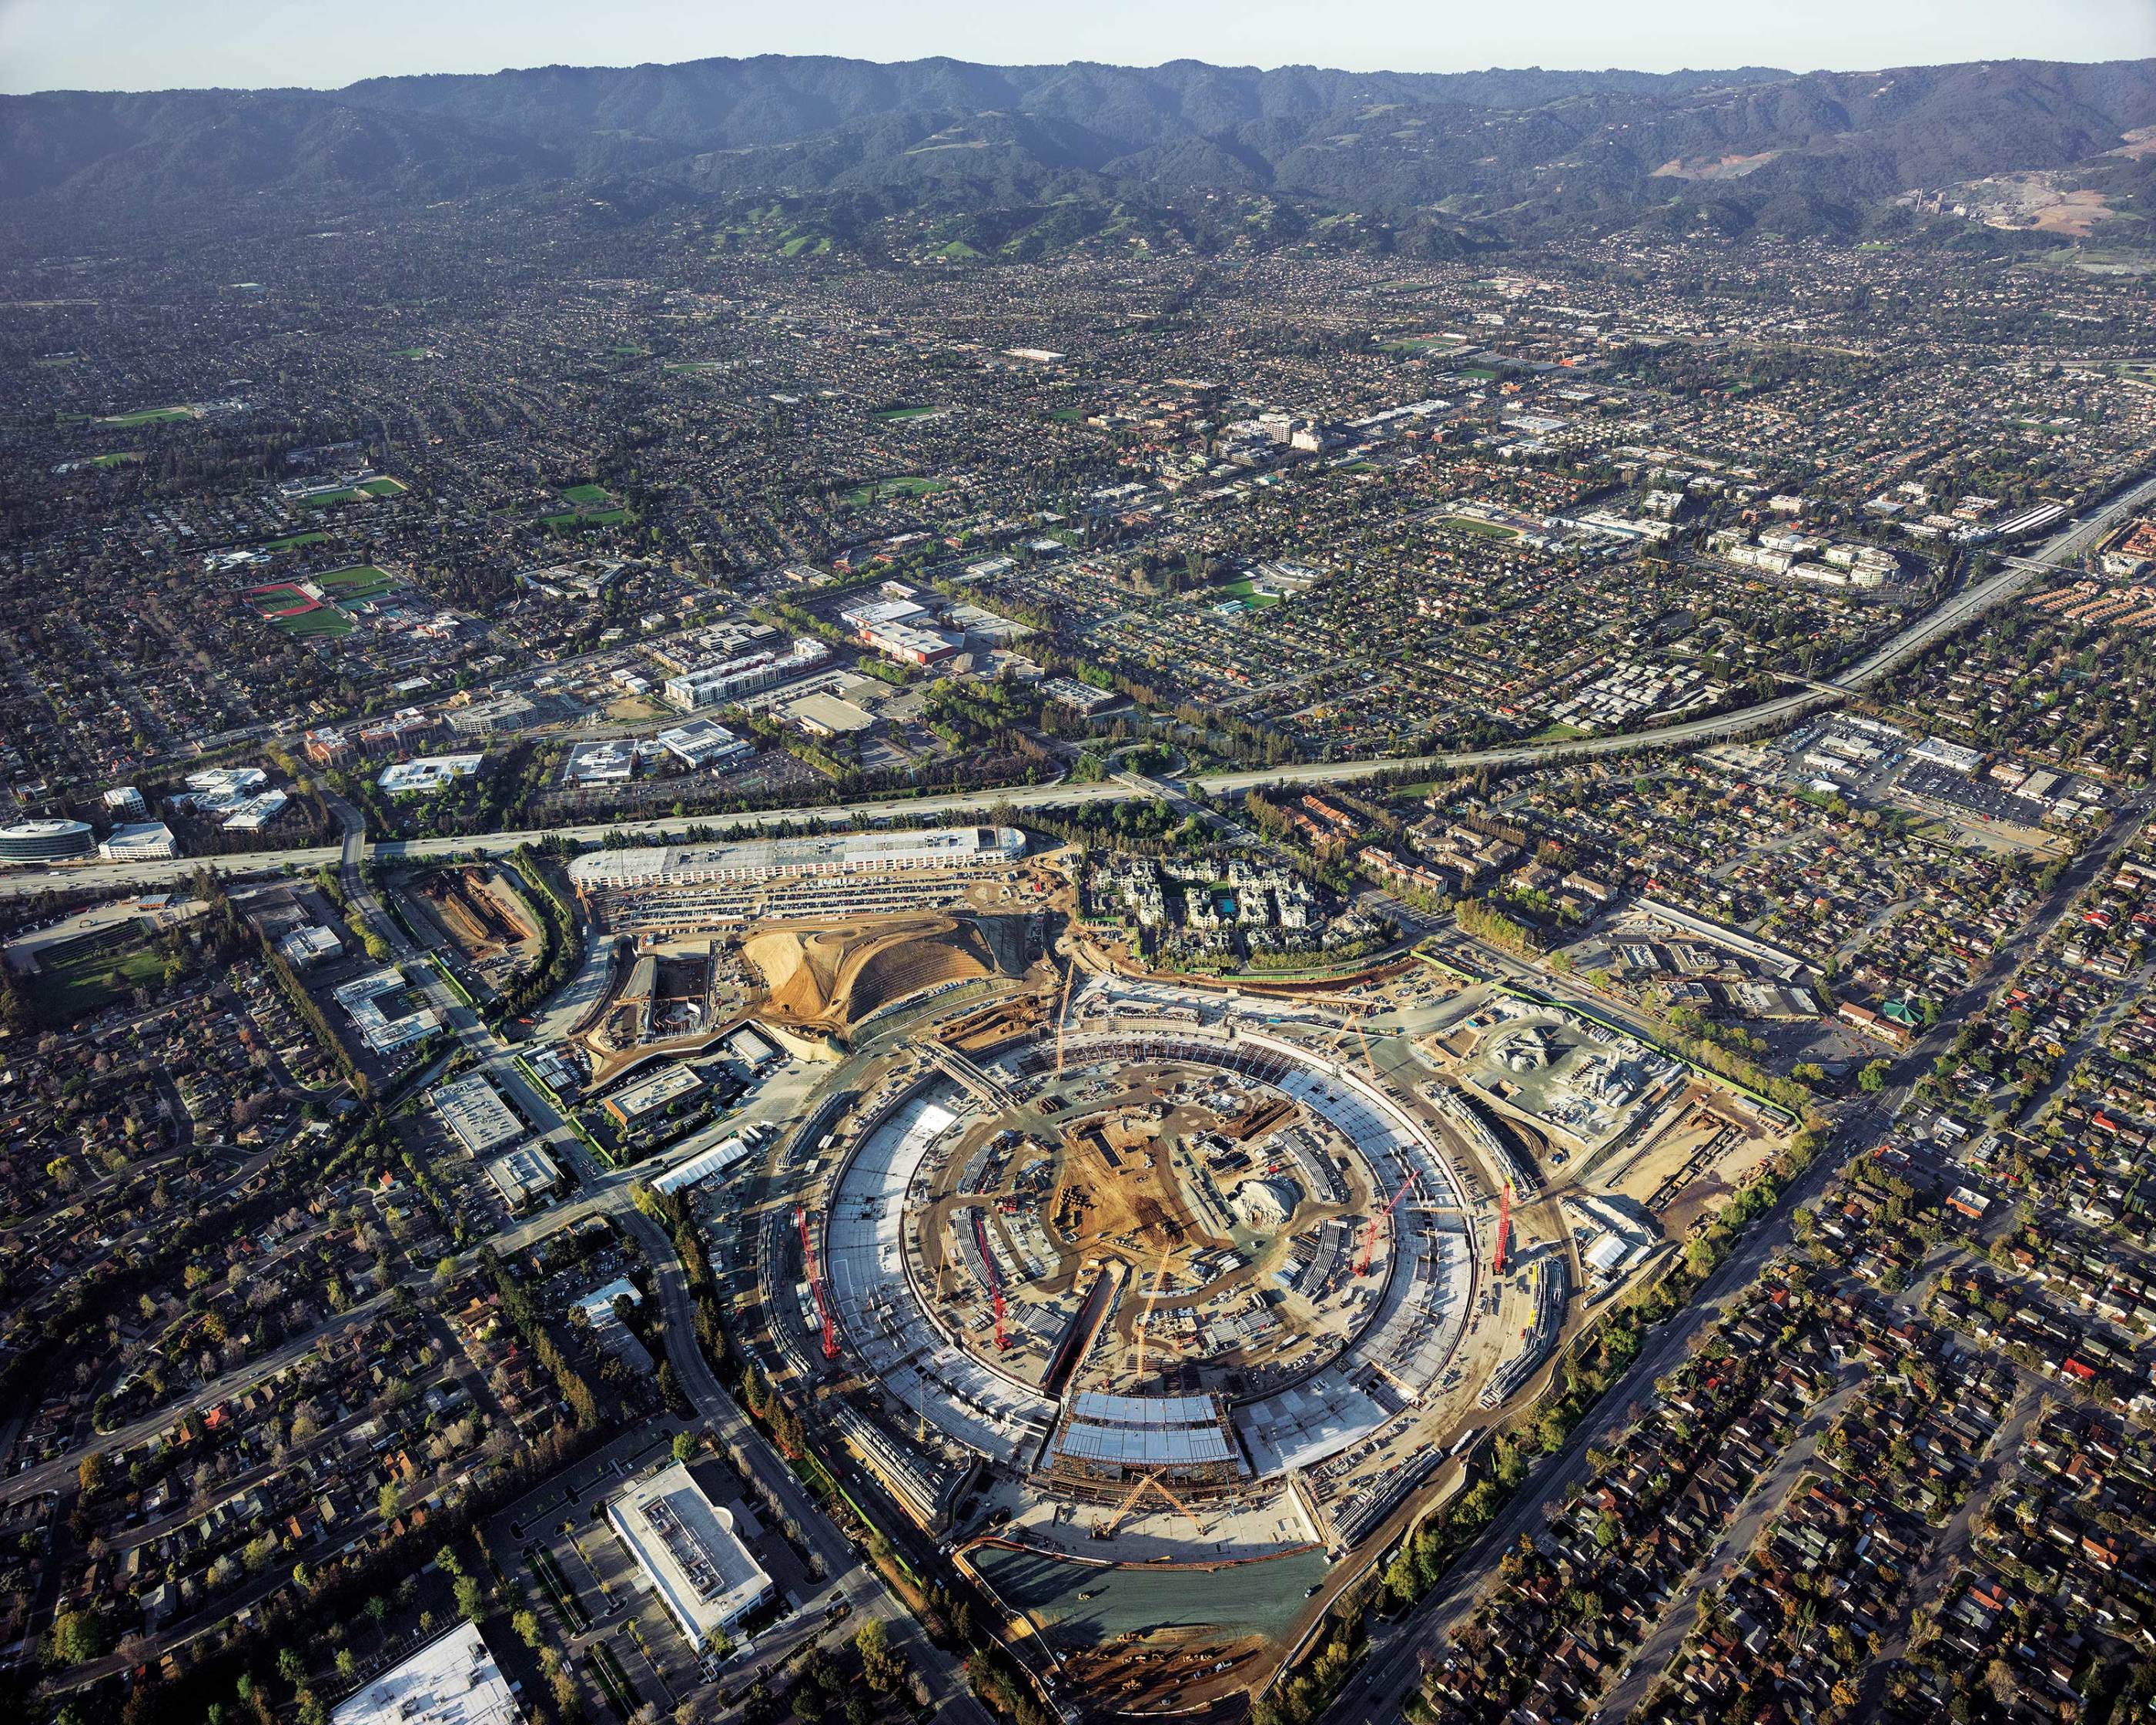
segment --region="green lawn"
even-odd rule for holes
[[[852,507],[864,507],[882,498],[930,495],[947,489],[949,482],[938,479],[914,475],[890,479],[857,487],[847,493],[844,501]]]
[[[305,506],[316,509],[328,507],[364,499],[367,494],[357,489],[346,488],[336,491],[308,495],[301,500]]]
[[[90,458],[92,465],[106,467],[140,462],[144,459],[143,452],[139,450],[126,450],[98,454]]]
[[[871,417],[883,424],[895,424],[933,417],[938,410],[933,407],[922,405],[902,405],[874,410]]]
[[[285,552],[326,542],[329,536],[325,531],[310,531],[284,536],[267,543],[264,548],[271,552]]]
[[[152,947],[143,945],[90,952],[44,966],[24,984],[35,1008],[47,1024],[67,1024],[95,1013],[122,999],[138,985],[155,989],[162,986],[163,960]]]
[[[383,497],[401,495],[408,489],[403,482],[390,477],[380,477],[362,482],[360,490],[372,496]]]
[[[1259,610],[1269,608],[1281,602],[1279,595],[1258,593],[1250,579],[1244,578],[1223,588],[1222,592],[1225,597],[1240,599],[1251,609]]]
[[[340,637],[353,631],[357,626],[351,618],[334,605],[324,605],[297,614],[271,619],[274,627],[293,637],[326,635]]]
[[[138,410],[104,418],[100,423],[123,428],[130,428],[150,424],[192,419],[195,416],[190,408],[181,406]]]
[[[1517,531],[1511,527],[1472,517],[1455,516],[1444,518],[1439,525],[1479,536],[1510,539],[1518,537]]]
[[[361,565],[336,570],[316,578],[320,586],[333,590],[335,598],[356,600],[371,598],[388,590],[394,584],[391,576],[373,565]]]
[[[424,347],[410,347],[391,351],[389,357],[408,360],[425,357],[429,351]]]
[[[564,501],[577,506],[606,503],[610,501],[610,495],[604,487],[595,484],[583,484],[562,490],[560,495]]]
[[[544,525],[552,528],[603,526],[618,525],[627,520],[628,513],[624,509],[613,508],[597,511],[579,510],[547,516],[542,518]]]

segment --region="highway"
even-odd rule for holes
[[[1180,804],[1193,789],[1219,798],[1268,784],[1351,781],[1404,770],[1430,774],[1540,763],[1717,742],[1788,722],[1870,685],[1943,636],[2017,594],[2040,574],[2082,555],[2114,521],[2156,496],[2156,474],[2144,478],[2083,519],[2071,521],[2032,554],[2015,557],[1982,584],[1969,587],[1915,619],[1831,684],[1817,685],[1722,713],[1648,731],[1573,740],[1351,762],[1314,762],[1173,778],[1125,774],[1091,784],[1016,787],[947,795],[721,814],[377,843],[371,850],[376,860],[427,859],[462,853],[501,854],[552,835],[584,843],[679,833],[690,824],[768,828],[783,824],[967,814],[980,816],[1003,804],[1015,809],[1165,796]],[[0,873],[0,896],[69,886],[156,888],[187,877],[204,866],[233,875],[352,864],[349,830],[345,845],[160,861],[67,864]]]

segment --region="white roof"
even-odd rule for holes
[[[331,1725],[521,1725],[523,1716],[507,1683],[475,1625],[465,1623],[377,1677],[331,1712]]]
[[[608,1506],[608,1519],[657,1589],[665,1604],[687,1635],[700,1642],[712,1631],[732,1625],[771,1592],[772,1582],[737,1532],[732,1512],[712,1503],[685,1465],[678,1462],[627,1489]]]

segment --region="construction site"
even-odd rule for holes
[[[490,988],[498,991],[537,965],[545,948],[539,917],[515,880],[501,867],[474,865],[429,870],[402,883],[422,916],[433,924],[464,960],[466,971]]]
[[[1390,999],[1286,1002],[1077,969],[1060,982],[923,1019],[853,1052],[845,1081],[775,1160],[794,1180],[756,1231],[760,1328],[773,1384],[836,1435],[896,1502],[952,1548],[1055,1664],[1137,1712],[1245,1687],[1279,1656],[1281,1634],[1312,1615],[1337,1566],[1467,1481],[1478,1439],[1535,1398],[1589,1298],[1650,1260],[1658,1241],[1584,1263],[1581,1250],[1633,1219],[1623,1209],[1576,1209],[1552,1200],[1545,1139],[1521,1132],[1398,1033],[1369,1034],[1365,1016],[1394,1001],[1428,1020],[1461,1010],[1413,977]]]

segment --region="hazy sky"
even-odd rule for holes
[[[1661,69],[1753,64],[1851,69],[2012,56],[2082,60],[2156,56],[2156,0],[1517,0],[1507,5],[1458,0],[1085,0],[1078,5],[966,5],[952,0],[814,0],[793,7],[663,0],[0,0],[0,90],[341,85],[372,74],[424,71],[478,72],[549,64],[620,64],[762,53],[830,54],[888,60],[937,54],[1004,64],[1090,59],[1141,65],[1185,57],[1236,64],[1313,64],[1356,69],[1454,70],[1496,65]]]

